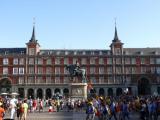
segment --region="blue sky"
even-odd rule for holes
[[[160,47],[160,0],[0,0],[0,44],[0,48],[15,47],[26,47],[25,43],[27,43],[31,37],[33,25],[33,19],[35,16],[36,26],[36,38],[41,46],[42,49],[105,49],[109,49],[114,33],[114,29],[115,23],[114,18],[117,17],[117,23],[118,35],[121,40],[124,44],[124,48],[156,47]]]

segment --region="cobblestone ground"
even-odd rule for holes
[[[27,117],[27,120],[86,120],[85,117],[86,119],[86,114],[83,112],[61,112],[63,111],[59,112],[55,112],[49,113],[46,111],[44,112],[39,112],[41,113],[37,112],[33,113],[29,113]],[[139,115],[135,113],[131,113],[133,114],[130,114],[130,118],[132,118],[129,120],[139,120]],[[9,118],[9,114],[7,113],[5,117],[5,118]],[[94,120],[98,120],[97,118]],[[17,120],[17,118],[14,119]],[[114,120],[113,117],[112,120]]]

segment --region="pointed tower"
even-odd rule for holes
[[[33,30],[31,38],[27,44],[26,42],[27,48],[27,54],[30,55],[37,55],[40,51],[40,46],[38,42],[37,41],[39,40],[36,40],[35,33],[35,26],[33,26]]]
[[[117,30],[116,24],[115,23],[115,28],[114,39],[113,39],[111,44],[110,47],[111,47],[111,51],[112,55],[122,55],[123,51],[123,43],[119,40]]]

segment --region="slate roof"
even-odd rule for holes
[[[23,54],[21,53],[26,54],[26,48],[0,48],[0,54],[3,55],[8,54],[6,55],[15,54]]]

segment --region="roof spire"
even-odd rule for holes
[[[116,21],[116,17],[115,19],[115,31],[114,38],[113,42],[118,42],[119,40],[117,32],[117,28],[116,25],[117,27]]]
[[[33,18],[33,30],[30,42],[37,42],[35,36],[35,18]]]

